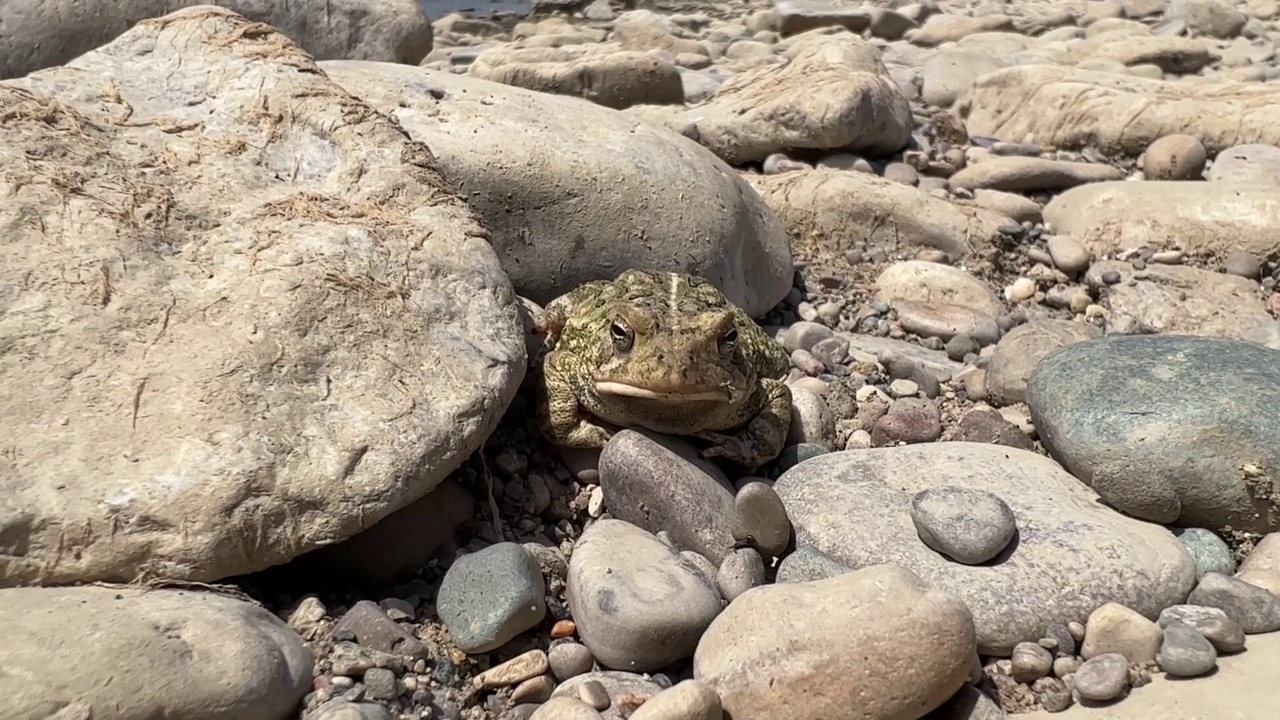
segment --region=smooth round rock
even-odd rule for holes
[[[1014,514],[1007,504],[995,494],[986,491],[950,486],[923,490],[912,499],[911,518],[920,538],[926,545],[958,562],[970,565],[982,564],[995,557],[1006,548],[1017,530]]]
[[[1173,623],[1164,629],[1163,640],[1157,659],[1160,668],[1170,675],[1176,677],[1195,677],[1206,674],[1216,667],[1217,653],[1212,644],[1199,632],[1194,628],[1181,623]]]
[[[743,485],[735,494],[733,506],[734,515],[732,533],[735,541],[749,543],[765,556],[774,557],[781,555],[785,550],[791,538],[791,525],[784,505],[770,484],[760,481],[753,481]]]
[[[1162,636],[1161,630],[1158,625],[1132,609],[1117,603],[1106,603],[1090,614],[1086,627],[1085,638],[1081,646],[1081,655],[1087,659],[1106,654],[1119,654],[1132,663],[1139,664],[1154,660],[1158,652]]]
[[[594,657],[586,646],[575,642],[565,642],[553,645],[547,652],[549,668],[557,680],[563,682],[571,678],[591,671],[594,664]]]
[[[1117,698],[1128,688],[1128,662],[1124,656],[1114,653],[1104,653],[1082,663],[1075,673],[1075,684],[1076,690],[1082,698],[1098,702],[1108,702]]]
[[[783,473],[774,484],[794,525],[797,547],[813,546],[850,568],[890,562],[911,569],[932,587],[960,596],[973,613],[982,654],[1007,657],[1018,642],[1039,637],[1051,623],[1084,621],[1099,602],[1117,601],[1154,617],[1163,607],[1183,601],[1195,582],[1195,565],[1187,551],[1165,528],[1128,518],[1098,502],[1097,495],[1051,460],[1033,452],[994,445],[955,441],[832,453],[808,461]],[[952,485],[998,494],[1013,511],[1020,528],[1016,547],[1002,561],[975,566],[956,563],[920,542],[911,517],[911,498],[925,489]]]
[[[274,720],[296,716],[298,703],[311,686],[313,656],[301,637],[273,614],[258,605],[207,592],[96,586],[9,588],[0,590],[0,716],[7,718],[182,718],[186,720]]]
[[[1175,134],[1159,138],[1148,146],[1142,158],[1142,170],[1148,180],[1189,180],[1198,179],[1203,171],[1207,161],[1206,149],[1199,139],[1191,135]]]
[[[569,606],[582,640],[602,666],[639,672],[653,671],[692,655],[703,631],[722,610],[721,593],[713,586],[715,567],[705,572],[684,555],[637,526],[617,519],[602,519],[589,526],[581,535],[570,560],[567,591]]]
[[[1048,650],[1033,642],[1022,642],[1015,646],[1011,658],[1011,676],[1020,683],[1031,684],[1050,673],[1053,667],[1053,656]]]
[[[437,613],[459,649],[469,653],[483,653],[497,648],[541,622],[546,615],[545,582],[537,560],[522,545],[512,542],[502,542],[457,558],[446,572],[437,596]]]
[[[1280,599],[1268,591],[1241,580],[1216,573],[1210,573],[1202,577],[1187,599],[1187,603],[1218,608],[1224,611],[1228,617],[1238,623],[1246,634],[1265,633],[1280,630]]]
[[[972,617],[964,603],[947,593],[928,588],[914,573],[895,565],[878,565],[813,582],[768,585],[749,591],[730,604],[706,631],[694,657],[694,677],[718,691],[726,715],[741,720],[772,718],[833,718],[855,706],[862,718],[915,718],[939,706],[967,683],[975,655]]]

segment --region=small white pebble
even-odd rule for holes
[[[604,493],[602,487],[598,486],[593,486],[590,492],[587,509],[588,515],[592,518],[599,518],[603,514],[604,506]]]
[[[348,676],[342,675],[335,675],[331,677],[331,683],[334,687],[341,688],[347,688],[352,687],[355,683],[354,679]]]
[[[1006,291],[1006,297],[1014,301],[1020,301],[1028,299],[1034,296],[1037,288],[1035,282],[1029,278],[1019,277]]]
[[[917,383],[907,379],[897,379],[890,382],[889,389],[891,395],[896,398],[913,397],[920,391]]]

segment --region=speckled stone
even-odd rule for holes
[[[1040,437],[1049,452],[1077,477],[1086,478],[1103,499],[1126,514],[1153,522],[1219,529],[1229,525],[1237,531],[1268,532],[1280,528],[1280,508],[1255,502],[1256,488],[1280,484],[1280,442],[1280,412],[1280,352],[1254,344],[1228,339],[1185,336],[1109,336],[1064,347],[1047,356],[1032,370],[1026,397]]]
[[[545,583],[537,561],[522,545],[511,542],[503,542],[457,558],[446,573],[437,595],[437,613],[458,648],[469,653],[482,653],[495,649],[542,621],[546,614]]]

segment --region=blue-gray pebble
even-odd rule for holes
[[[545,582],[536,560],[522,545],[511,542],[502,542],[460,557],[451,565],[442,581],[437,598],[437,613],[459,649],[469,653],[483,653],[497,648],[541,622],[546,615]]]
[[[1173,531],[1180,541],[1185,545],[1195,560],[1198,579],[1209,573],[1217,573],[1230,576],[1236,572],[1236,564],[1229,546],[1213,531],[1201,528],[1185,528]]]

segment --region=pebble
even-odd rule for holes
[[[1128,687],[1129,664],[1125,657],[1117,653],[1103,653],[1087,660],[1080,665],[1075,674],[1075,689],[1081,698],[1097,702],[1109,702],[1121,696]]]
[[[568,697],[554,698],[543,704],[531,715],[530,720],[604,720],[602,716],[591,706],[577,699]]]
[[[522,544],[503,542],[457,558],[446,572],[437,597],[437,613],[459,649],[469,653],[483,653],[497,648],[539,623],[546,617],[545,582],[537,561]]]
[[[1195,677],[1206,674],[1216,667],[1217,653],[1213,645],[1199,632],[1193,627],[1175,622],[1164,628],[1163,639],[1157,659],[1160,668],[1169,675],[1176,677]]]
[[[745,483],[735,494],[734,503],[733,537],[735,541],[749,543],[765,557],[776,557],[781,555],[788,545],[791,535],[791,525],[784,505],[769,483],[758,481]]]
[[[721,565],[716,576],[717,586],[725,600],[730,602],[743,593],[766,583],[766,571],[764,562],[759,552],[752,548],[741,548],[727,555]]]
[[[1273,632],[1280,629],[1280,598],[1265,590],[1238,579],[1217,573],[1210,573],[1203,576],[1187,599],[1187,603],[1221,609],[1232,620],[1239,624],[1245,634]]]
[[[957,562],[969,565],[977,565],[991,560],[1007,547],[1017,529],[1013,512],[1001,498],[987,491],[951,486],[942,486],[921,491],[913,497],[911,505],[911,519],[922,541],[931,548]]]
[[[779,564],[776,576],[776,582],[781,584],[799,582],[804,582],[831,577],[852,571],[851,569],[817,548],[810,546],[801,546],[784,558]]]
[[[1022,642],[1015,646],[1011,658],[1011,676],[1020,683],[1031,684],[1050,673],[1053,668],[1053,655],[1047,650],[1036,643],[1030,642]]]
[[[1142,158],[1142,166],[1145,176],[1150,180],[1199,180],[1207,161],[1206,149],[1199,139],[1193,136],[1182,134],[1165,135],[1149,144]]]
[[[510,701],[513,705],[528,703],[544,703],[549,700],[556,684],[555,679],[548,675],[541,675],[525,680],[515,687],[510,697]]]
[[[1037,291],[1036,282],[1026,277],[1022,277],[1015,280],[1008,289],[1006,294],[1011,301],[1020,302],[1032,298]]]
[[[1077,239],[1068,235],[1053,235],[1046,238],[1046,247],[1056,267],[1064,273],[1073,277],[1087,269],[1092,259],[1090,251]]]
[[[362,679],[366,689],[366,696],[372,700],[391,701],[398,697],[400,693],[395,673],[389,669],[381,668],[372,668],[366,671]]]
[[[574,642],[555,643],[547,652],[549,669],[556,679],[562,682],[574,677],[590,672],[595,662],[590,650],[584,645]]]
[[[487,689],[511,686],[545,673],[550,669],[548,654],[540,649],[534,649],[510,659],[475,676],[473,683],[477,688]]]
[[[631,720],[720,720],[724,717],[720,699],[715,690],[698,680],[690,679],[676,684],[651,697],[630,716]]]
[[[1136,611],[1117,603],[1106,603],[1091,613],[1086,624],[1085,637],[1081,647],[1081,653],[1084,658],[1091,659],[1099,655],[1118,654],[1131,663],[1138,664],[1155,660],[1163,636],[1159,626]]]

